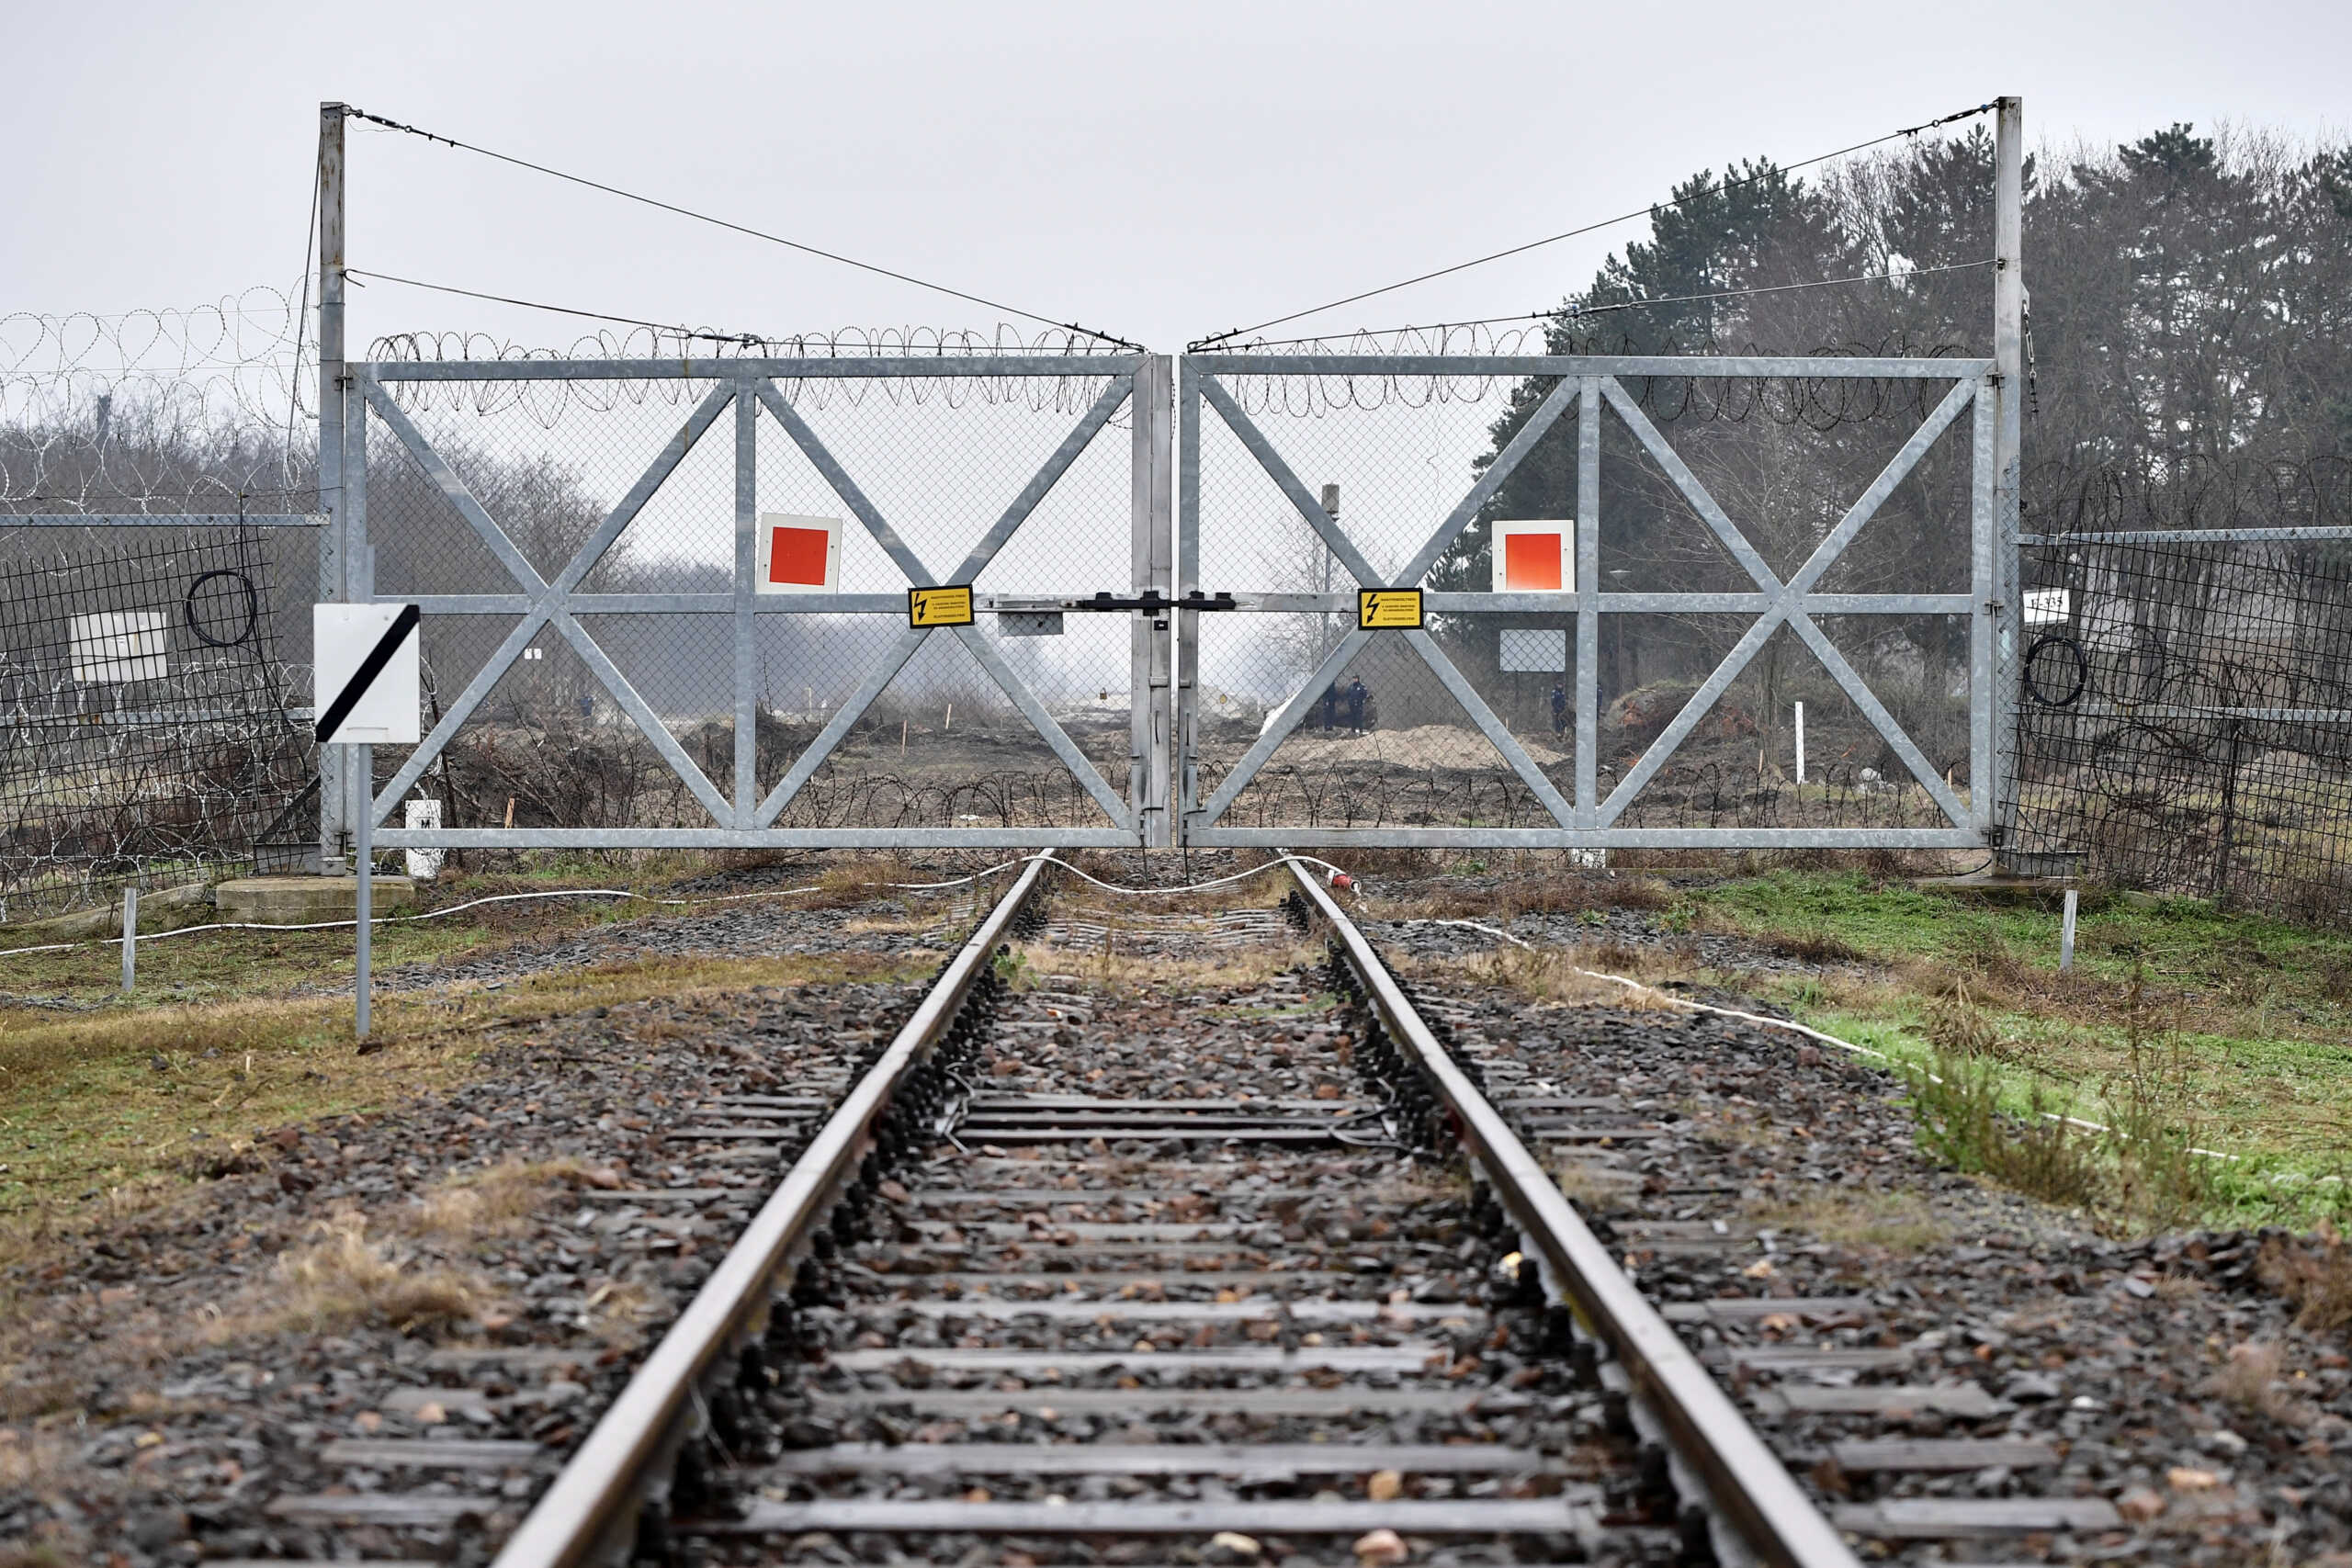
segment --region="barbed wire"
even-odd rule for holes
[[[578,337],[561,348],[527,346],[492,333],[475,332],[408,332],[376,338],[368,352],[373,362],[409,363],[621,360],[724,362],[738,359],[967,359],[1015,356],[1068,360],[1067,374],[779,378],[779,392],[796,407],[858,406],[872,399],[898,405],[1012,404],[1039,412],[1079,413],[1093,401],[1108,371],[1095,363],[1126,350],[1058,328],[1032,333],[1001,323],[991,332],[911,326],[843,329],[772,336],[640,324],[623,331],[605,329]],[[404,409],[486,414],[519,410],[548,427],[575,408],[596,413],[650,403],[677,404],[697,400],[710,389],[707,378],[660,377],[640,378],[390,382]]]
[[[2165,462],[2085,467],[2064,459],[2037,465],[2027,470],[2023,491],[2025,521],[2032,531],[2058,534],[2146,529],[2314,526],[2352,524],[2352,458],[2324,454],[2303,459],[2215,459],[2194,457]]]
[[[1487,402],[1522,386],[1547,390],[1549,382],[1530,366],[1468,373],[1418,369],[1372,361],[1439,357],[1506,359],[1566,355],[1760,356],[1769,352],[1757,345],[1655,344],[1621,333],[1612,341],[1556,315],[1499,330],[1490,322],[1458,322],[1356,332],[1328,338],[1227,345],[1217,352],[1231,356],[1230,367],[1210,365],[1221,384],[1249,413],[1307,419],[1395,406],[1419,409],[1440,404]],[[1654,421],[1743,423],[1754,419],[1823,431],[1882,417],[1922,418],[1947,389],[1937,378],[1832,376],[1620,376],[1623,388]],[[1900,332],[1876,342],[1818,345],[1803,356],[1827,360],[1858,357],[1947,358],[1965,356],[1966,350],[1947,343],[1917,344]],[[1365,367],[1272,374],[1249,370],[1248,356],[1261,353],[1290,357],[1365,360]]]
[[[316,355],[294,297],[274,287],[255,286],[192,308],[141,309],[119,314],[15,312],[0,317],[0,509],[16,512],[236,510],[237,496],[309,494],[312,463],[288,415],[315,415]]]

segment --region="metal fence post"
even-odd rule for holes
[[[1578,389],[1577,469],[1576,568],[1577,645],[1575,656],[1575,824],[1580,829],[1592,830],[1598,824],[1600,590],[1600,484],[1601,395],[1599,377],[1582,377]]]
[[[1168,355],[1150,355],[1136,367],[1130,401],[1133,439],[1132,553],[1134,593],[1173,596],[1171,363]],[[1171,612],[1136,613],[1133,628],[1130,802],[1144,847],[1166,847],[1170,843],[1170,754],[1173,739]]]
[[[1199,590],[1200,431],[1198,374],[1190,355],[1178,362],[1176,399],[1181,434],[1177,454],[1181,467],[1176,475],[1177,580],[1179,598]],[[1200,612],[1178,611],[1176,753],[1174,768],[1179,834],[1189,840],[1192,830],[1191,816],[1198,809],[1197,748],[1200,643]]]
[[[344,446],[345,191],[345,105],[326,101],[320,106],[318,164],[318,435],[317,473],[320,505],[330,520],[319,537],[318,596],[322,603],[345,603],[348,589],[343,486]],[[340,749],[320,748],[320,866],[324,873],[339,874],[343,867],[343,844],[349,829],[347,770]]]
[[[2006,871],[2015,838],[2016,792],[2001,759],[2015,744],[2021,579],[2017,555],[2020,511],[2024,284],[2022,275],[2022,99],[2011,95],[1996,99],[1996,242],[1993,325],[1996,416],[1994,433],[1995,536],[1993,586],[1996,621],[1993,776],[1988,782],[1995,848]]]
[[[758,404],[749,375],[741,379],[735,400],[735,578],[733,586],[734,742],[732,795],[734,827],[750,827],[760,801],[757,775],[757,731],[761,666],[758,655],[756,611]]]

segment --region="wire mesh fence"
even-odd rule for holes
[[[125,884],[153,888],[227,871],[298,863],[316,838],[297,806],[316,784],[308,732],[310,604],[316,570],[316,529],[265,525],[318,511],[311,426],[315,356],[305,338],[300,292],[255,288],[200,307],[99,315],[0,314],[0,917],[21,920],[113,900]]]
[[[2015,744],[2017,854],[2031,865],[2137,888],[2202,897],[2312,920],[2352,918],[2352,465],[2177,476],[2162,484],[2119,483],[2108,475],[2074,490],[2064,532],[2030,536],[2023,552],[2026,620]]]
[[[85,528],[0,522],[0,918],[29,919],[110,900],[123,885],[159,887],[235,869],[299,862],[314,829],[288,819],[315,771],[308,737],[308,675],[284,660],[277,628],[286,547],[310,547],[310,530],[164,526]]]
[[[1600,829],[1657,832],[1958,833],[1951,806],[1972,815],[1981,692],[1970,596],[1984,495],[1969,437],[1973,363],[1923,355],[1896,374],[1788,371],[1623,375],[1580,400],[1574,367],[1512,370],[1510,360],[1391,358],[1350,343],[1302,370],[1238,356],[1194,355],[1195,374],[1217,380],[1197,418],[1196,581],[1204,591],[1233,590],[1257,613],[1199,616],[1193,807],[1222,829],[1555,829],[1558,802],[1577,802],[1579,728],[1592,746],[1590,812]],[[1404,582],[1441,524],[1470,506],[1466,525],[1429,563],[1429,641],[1452,674],[1393,635],[1354,643],[1356,571],[1302,511],[1302,494],[1327,511],[1377,582]],[[1599,521],[1591,557],[1557,563],[1546,595],[1511,591],[1495,554],[1512,525],[1550,521],[1571,545],[1586,513]],[[1808,582],[1810,637],[1792,618],[1755,634],[1770,592],[1794,578],[1926,426],[1932,434],[1862,525]],[[1580,626],[1577,570],[1597,571],[1597,621]],[[1891,723],[1875,723],[1832,663],[1843,662]],[[1288,705],[1304,698],[1304,716],[1261,758]]]
[[[452,346],[407,340],[378,345],[381,396],[369,421],[365,501],[378,596],[424,599],[427,728],[457,719],[416,785],[447,799],[444,828],[679,829],[737,825],[756,806],[775,829],[1108,828],[1129,773],[1132,678],[1127,615],[999,615],[995,603],[1127,593],[1133,570],[1126,385],[1134,366],[1075,351],[1023,355],[1016,371],[992,343],[932,340],[888,374],[797,374],[797,361],[870,356],[871,344],[736,345],[767,361],[757,375],[712,360],[713,375],[567,376],[559,365],[531,379],[401,378],[396,366]],[[746,507],[759,522],[830,532],[833,555],[815,592],[739,597],[738,523]],[[530,573],[552,581],[576,560],[594,562],[567,588],[563,612],[512,648],[527,584],[503,565],[481,519],[508,536]],[[910,635],[909,583],[969,582],[985,612],[972,627]],[[601,553],[592,544],[618,509],[635,508]],[[739,750],[736,729],[748,711],[752,740]]]

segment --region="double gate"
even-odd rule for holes
[[[434,683],[424,740],[366,784],[329,768],[322,824],[331,847],[368,811],[383,847],[1163,846],[1356,844],[1524,848],[1988,847],[1998,842],[2014,574],[1996,466],[2000,378],[1977,359],[1285,355],[1254,353],[572,360],[391,360],[347,365],[322,465],[331,505],[323,594],[419,604]],[[1555,539],[1554,574],[1522,589],[1494,569],[1502,535]],[[1816,429],[1822,388],[1868,396],[1874,418]],[[816,543],[806,581],[780,582],[786,535]],[[445,804],[440,825],[409,825],[402,804],[422,789]],[[1811,698],[1811,768],[1784,710]],[[1764,388],[1734,421],[1720,388]]]

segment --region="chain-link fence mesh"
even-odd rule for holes
[[[0,522],[0,919],[35,918],[110,900],[125,884],[154,888],[229,870],[300,861],[305,830],[288,818],[312,773],[306,673],[285,664],[277,626],[285,555],[307,553],[314,541],[309,529],[34,526]]]
[[[755,513],[838,524],[838,593],[867,597],[851,609],[820,596],[758,596],[748,678],[757,717],[752,774],[760,799],[808,770],[775,822],[785,829],[1108,827],[1106,811],[965,639],[970,637],[1070,739],[1091,773],[1123,796],[1129,769],[1130,617],[1070,613],[1054,626],[982,612],[971,631],[933,630],[908,653],[907,570],[865,525],[861,505],[878,516],[921,567],[918,581],[946,582],[1091,410],[1112,412],[974,581],[978,596],[1056,600],[1128,592],[1131,577],[1129,434],[1122,371],[1073,354],[1052,374],[776,378],[752,381]],[[382,382],[420,435],[544,579],[560,573],[716,389],[722,407],[576,588],[582,594],[701,596],[694,604],[582,606],[578,626],[718,797],[736,794],[736,656],[737,378]],[[560,626],[546,626],[496,680],[418,786],[447,796],[446,827],[710,827],[713,814]],[[371,416],[367,509],[379,596],[525,592],[386,418]],[[427,726],[440,722],[516,627],[515,613],[426,616]]]
[[[317,513],[312,435],[314,363],[296,294],[255,288],[198,309],[52,316],[21,312],[0,316],[0,919],[36,918],[114,900],[126,884],[153,888],[226,871],[300,863],[305,846],[299,803],[316,795],[308,723],[311,589],[317,577],[317,530],[217,521]]]
[[[2191,511],[2186,484],[2114,491],[2077,532],[2047,536],[2023,551],[2025,631],[2014,743],[2016,856],[2028,866],[2137,888],[2204,897],[2309,919],[2340,921],[2352,913],[2352,530],[2345,471],[2235,491],[2236,504]],[[2202,525],[2245,529],[2307,529],[2320,536],[2216,538],[2202,531],[2168,538],[2155,529]]]
[[[1951,829],[1922,772],[1965,809],[1970,789],[1971,415],[1963,409],[1814,586],[1823,594],[1951,594],[1948,613],[1819,615],[1816,625],[1919,750],[1917,770],[1867,717],[1792,626],[1773,632],[1626,803],[1616,825],[1629,829]],[[1195,374],[1213,376],[1307,494],[1324,502],[1380,581],[1392,582],[1560,384],[1555,375],[1436,375],[1374,367],[1347,374],[1272,374],[1204,355]],[[1448,684],[1398,636],[1377,633],[1311,696],[1306,717],[1233,795],[1217,824],[1238,828],[1552,828],[1555,816]],[[1622,378],[1624,397],[1779,581],[1792,577],[1961,379],[1952,378]],[[1197,806],[1212,804],[1282,709],[1355,626],[1355,581],[1228,420],[1205,400],[1199,415],[1198,582],[1208,593],[1328,595],[1329,607],[1199,616]],[[1598,797],[1602,805],[1664,741],[1695,693],[1754,626],[1758,607],[1602,614],[1592,672]],[[1484,611],[1456,602],[1430,614],[1432,641],[1560,797],[1574,801],[1579,679],[1576,607],[1564,594],[1558,611]],[[1604,401],[1597,413],[1600,593],[1759,595],[1759,589],[1624,414]],[[1577,516],[1582,415],[1572,386],[1566,404],[1428,574],[1430,591],[1476,595],[1492,588],[1495,524]],[[1806,761],[1798,778],[1795,714],[1804,707]]]

